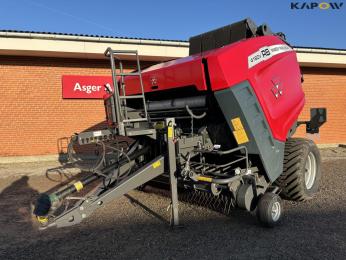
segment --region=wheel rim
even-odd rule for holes
[[[316,159],[313,153],[311,151],[308,155],[305,165],[305,183],[306,187],[308,190],[311,189],[314,184],[316,175],[316,169],[317,171],[316,164]]]
[[[281,212],[281,206],[279,202],[277,201],[273,204],[271,212],[272,218],[274,222],[278,220],[280,218]]]

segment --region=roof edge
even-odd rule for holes
[[[296,52],[298,53],[302,53],[327,54],[344,55],[346,55],[346,50],[342,49],[337,49],[319,48],[301,47],[293,47]]]
[[[162,46],[189,47],[189,41],[179,40],[157,39],[144,38],[122,37],[105,36],[99,35],[77,34],[67,33],[45,32],[26,31],[16,30],[0,30],[0,37],[24,38],[35,39],[46,39],[59,40],[82,41],[112,43],[133,44],[162,45]],[[333,48],[300,46],[292,46],[298,52],[312,53],[339,54],[343,55],[346,54],[346,49]]]
[[[12,32],[0,30],[0,55],[38,56],[47,57],[81,58],[98,59],[104,59],[104,51],[108,46],[114,49],[129,50],[135,49],[140,51],[142,60],[163,61],[189,56],[189,42],[147,39],[121,38],[115,38],[84,35],[69,35],[29,32]],[[340,49],[333,49],[306,47],[293,47],[297,54],[299,63],[303,66],[316,66],[340,68],[346,68],[346,50]]]
[[[188,47],[189,43],[185,41],[171,40],[152,39],[136,38],[114,37],[76,34],[59,34],[55,33],[35,32],[14,31],[6,30],[0,30],[0,37],[16,38],[35,39],[55,40],[76,41],[81,41],[109,43],[133,44],[154,45],[166,46],[183,47]]]

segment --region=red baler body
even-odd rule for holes
[[[210,81],[210,87],[212,91],[218,91],[226,88],[230,88],[239,83],[247,80],[251,85],[259,101],[272,132],[274,138],[280,141],[285,141],[288,133],[304,106],[304,94],[301,87],[301,75],[295,51],[292,49],[286,52],[280,53],[265,60],[250,68],[248,64],[248,57],[260,49],[266,46],[281,45],[287,45],[278,36],[263,36],[244,40],[216,49],[152,66],[142,72],[143,83],[145,92],[158,92],[173,89],[179,90],[181,88],[188,86],[193,86],[199,91],[207,91],[207,84],[203,62],[207,61]],[[128,95],[137,93],[139,89],[139,82],[137,77],[127,77],[125,80]],[[281,92],[277,98],[275,95],[275,91]],[[279,85],[279,90],[275,90],[275,85]]]

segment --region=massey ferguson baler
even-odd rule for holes
[[[283,33],[273,34],[267,25],[257,27],[249,18],[242,21],[190,38],[190,56],[155,65],[141,71],[137,51],[116,51],[108,48],[104,54],[111,59],[113,86],[105,86],[108,92],[104,99],[108,128],[96,131],[84,132],[72,136],[68,151],[71,162],[78,166],[81,160],[77,150],[92,144],[101,148],[96,163],[88,167],[87,172],[80,180],[62,187],[55,192],[42,194],[38,200],[34,212],[42,226],[67,226],[79,223],[93,213],[96,209],[136,188],[142,187],[148,182],[164,182],[170,184],[171,194],[171,225],[178,225],[178,192],[209,204],[213,203],[223,207],[235,206],[250,211],[255,211],[260,222],[266,226],[273,226],[278,223],[282,215],[281,198],[298,201],[309,199],[317,191],[321,174],[319,152],[314,143],[307,139],[291,137],[300,124],[305,124],[307,133],[318,133],[320,127],[326,120],[326,110],[322,108],[311,109],[311,121],[297,121],[304,105],[304,95],[301,84],[303,79],[297,60],[296,53],[286,41]],[[130,73],[124,72],[121,58],[132,54],[137,63],[137,69]]]

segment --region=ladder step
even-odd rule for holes
[[[131,73],[118,73],[115,75],[120,76],[140,76],[140,73],[138,72],[133,72]]]
[[[152,135],[154,134],[156,130],[152,128],[146,129],[131,129],[127,128],[126,130],[127,134],[127,136],[131,136],[144,135]]]
[[[124,119],[123,122],[126,123],[137,122],[148,121],[148,119],[146,118],[138,118],[134,119]]]
[[[136,54],[139,52],[136,50],[115,50],[111,49],[108,51],[114,54],[127,54],[129,53]]]
[[[144,109],[130,109],[123,107],[120,109],[123,111],[127,110],[126,111],[131,113],[136,112],[144,113],[145,112]]]
[[[144,95],[133,95],[129,96],[119,96],[121,100],[122,99],[133,99],[140,98],[144,98]]]

